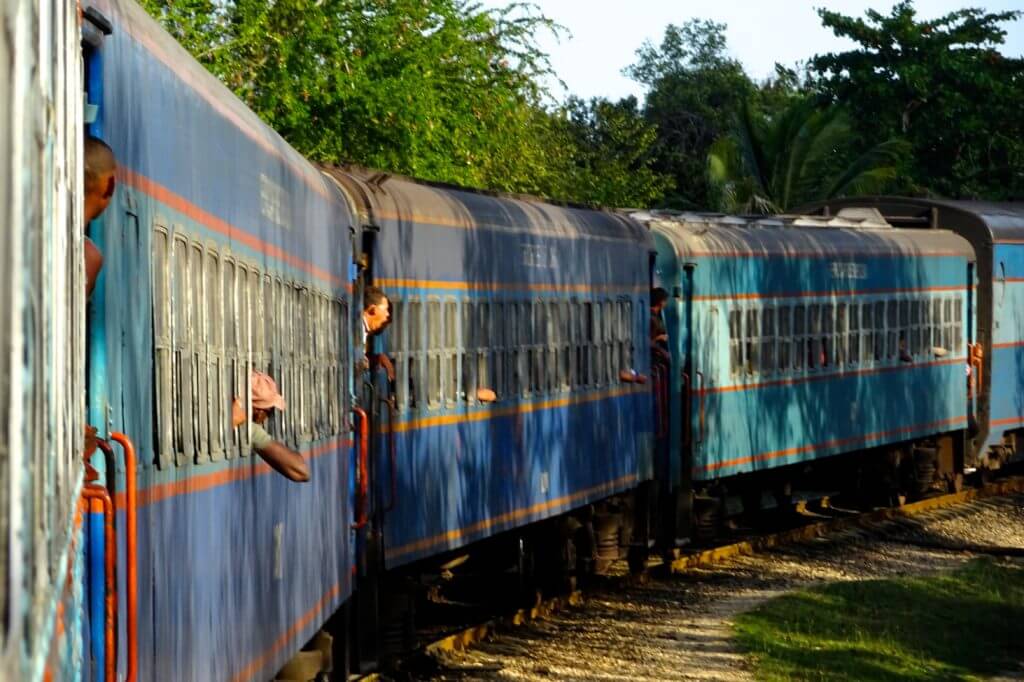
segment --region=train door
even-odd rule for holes
[[[86,590],[89,627],[87,631],[89,646],[87,658],[93,679],[106,675],[106,671],[115,665],[118,646],[107,634],[115,627],[106,620],[112,617],[105,609],[107,585],[104,580],[106,557],[117,550],[108,545],[102,508],[90,499],[90,512],[87,517],[86,554],[89,570]],[[87,423],[96,429],[97,437],[109,440],[112,425],[108,348],[107,283],[111,260],[108,254],[88,299],[86,313],[86,386]],[[82,25],[84,102],[83,111],[85,135],[105,140],[107,111],[104,105],[104,41],[113,31],[108,19],[94,8],[89,7],[84,10]],[[109,254],[108,244],[117,242],[106,237],[110,214],[115,208],[116,197],[106,211],[85,225],[87,253]],[[114,471],[111,457],[96,457],[90,461],[97,467],[100,479],[85,487],[100,495],[105,488],[112,495]]]
[[[379,668],[383,657],[383,639],[382,614],[385,609],[381,582],[384,570],[383,517],[378,473],[382,416],[382,405],[386,406],[393,387],[386,379],[382,380],[373,359],[376,353],[383,351],[380,339],[367,335],[362,315],[365,289],[372,284],[378,228],[364,224],[354,238],[354,253],[360,253],[358,274],[354,282],[353,305],[353,323],[356,330],[354,344],[359,361],[354,363],[355,424],[357,431],[354,479],[356,483],[354,520],[356,568],[352,614],[353,636],[353,651],[352,672],[367,673]]]

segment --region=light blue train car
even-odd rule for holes
[[[689,214],[635,214],[652,229],[657,252],[655,283],[670,291],[670,303],[665,313],[675,370],[670,396],[672,484],[707,489],[724,480],[733,491],[744,488],[744,475],[777,473],[776,481],[792,481],[802,465],[815,464],[836,455],[870,449],[883,451],[928,443],[930,452],[938,451],[939,474],[953,475],[970,415],[965,372],[968,345],[973,341],[974,252],[964,239],[948,231],[923,232],[893,228],[872,211],[860,211],[833,218],[772,217],[750,218]]]
[[[1024,203],[1003,203],[902,198],[898,197],[870,197],[835,201],[808,209],[813,213],[832,212],[853,206],[876,208],[893,225],[907,228],[954,231],[970,242],[977,258],[977,336],[971,359],[976,406],[971,431],[971,449],[967,466],[997,468],[1003,463],[1024,458],[1024,336]]]

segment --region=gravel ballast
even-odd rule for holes
[[[903,522],[843,534],[735,559],[708,569],[692,569],[680,575],[650,580],[647,584],[589,594],[585,606],[568,610],[527,626],[501,631],[498,636],[465,653],[444,656],[431,680],[752,680],[747,660],[732,644],[732,617],[774,597],[796,589],[828,582],[917,575],[955,569],[976,555],[958,548],[959,544],[1024,549],[1024,494],[970,502],[961,506],[925,513]]]

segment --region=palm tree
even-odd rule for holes
[[[896,178],[899,163],[910,152],[906,141],[894,139],[883,142],[862,153],[850,163],[845,163],[853,133],[848,114],[838,106],[819,107],[810,99],[798,99],[774,116],[769,117],[753,112],[748,104],[743,105],[734,132],[718,139],[712,146],[708,158],[709,184],[720,211],[759,214],[784,212],[805,203],[837,197],[880,192]]]

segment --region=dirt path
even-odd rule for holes
[[[966,508],[939,511],[918,517],[895,533],[861,532],[781,549],[752,557],[743,557],[717,567],[589,597],[585,607],[573,609],[533,625],[504,632],[475,650],[443,660],[443,668],[433,680],[719,680],[733,682],[752,680],[748,663],[732,643],[732,618],[766,600],[798,588],[835,581],[894,577],[952,570],[974,557],[970,553],[922,548],[899,541],[899,535],[946,543],[964,542],[1024,548],[1024,495],[977,502]]]

